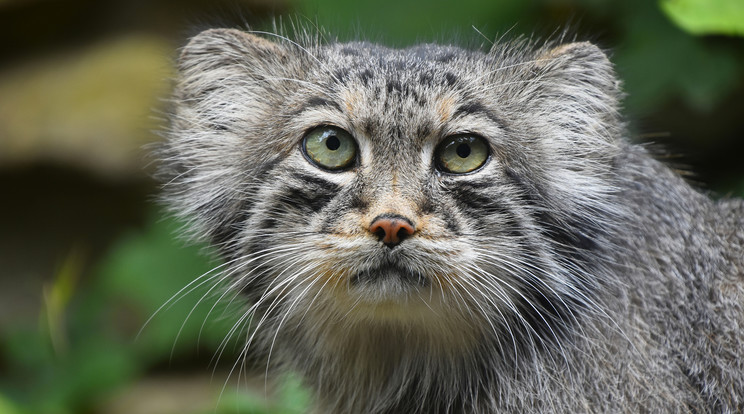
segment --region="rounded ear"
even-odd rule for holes
[[[609,144],[614,146],[621,142],[623,125],[619,111],[622,97],[620,83],[615,74],[612,63],[600,48],[588,42],[579,42],[566,44],[536,52],[531,77],[532,83],[529,104],[534,108],[533,113],[539,113],[541,121],[560,139],[570,140],[577,146],[585,146],[587,151]]]
[[[538,62],[543,63],[563,59],[566,61],[586,64],[592,62],[601,65],[611,65],[605,53],[597,46],[589,42],[576,42],[561,45],[551,48],[543,52],[538,58]]]
[[[182,50],[178,62],[179,70],[183,73],[197,68],[203,70],[226,65],[239,65],[251,62],[251,68],[258,64],[259,68],[274,65],[286,58],[287,52],[283,46],[252,34],[234,29],[211,29],[202,32],[192,38]]]
[[[615,74],[612,64],[605,53],[597,46],[588,42],[576,42],[562,45],[548,49],[539,54],[536,59],[536,64],[538,75],[549,81],[545,85],[552,85],[554,89],[562,94],[570,94],[570,96],[586,96],[590,93],[595,98],[601,98],[603,104],[613,108],[617,107],[621,98],[620,83]]]
[[[550,204],[551,211],[562,211],[578,222],[582,217],[591,217],[611,193],[613,176],[611,164],[625,144],[625,130],[619,110],[621,94],[620,84],[615,75],[612,64],[601,49],[587,41],[543,48],[528,58],[532,68],[518,85],[525,90],[517,106],[525,109],[519,118],[520,126],[527,137],[533,137],[533,160],[532,165],[539,165],[540,169],[533,169],[534,174],[539,174],[543,195]]]
[[[161,179],[168,184],[164,188],[164,197],[172,210],[178,215],[190,221],[194,239],[208,239],[224,248],[234,241],[250,201],[246,196],[250,182],[245,179],[261,162],[245,162],[259,156],[245,151],[247,140],[265,135],[261,122],[269,117],[297,84],[284,79],[299,77],[308,66],[286,43],[270,41],[242,31],[229,29],[214,29],[205,31],[192,38],[182,50],[178,63],[179,74],[173,94],[174,107],[166,140],[159,149],[159,157],[163,160],[159,172]],[[267,163],[272,155],[262,157]]]

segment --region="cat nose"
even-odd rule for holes
[[[405,239],[414,234],[416,228],[411,221],[402,216],[390,215],[382,215],[374,219],[369,228],[369,231],[377,236],[388,248],[392,248],[396,246]]]

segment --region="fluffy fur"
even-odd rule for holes
[[[496,44],[487,53],[427,44],[400,50],[364,43],[330,43],[222,29],[200,33],[182,50],[171,125],[159,154],[167,204],[188,222],[193,237],[214,242],[226,261],[225,269],[210,280],[242,294],[252,304],[239,321],[253,320],[246,348],[264,354],[273,368],[298,372],[315,394],[318,413],[675,412],[740,412],[744,407],[744,204],[739,200],[713,201],[699,193],[641,148],[628,142],[618,109],[621,92],[611,64],[601,50],[589,43],[538,46],[527,42]],[[310,163],[300,147],[304,134],[322,124],[347,130],[358,143],[358,159],[351,169],[330,172]],[[476,134],[487,140],[491,155],[483,167],[469,174],[450,174],[437,169],[434,150],[444,137],[463,133]],[[391,250],[368,229],[375,218],[385,214],[404,216],[417,231]]]

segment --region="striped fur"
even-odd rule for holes
[[[741,201],[712,202],[624,138],[624,125],[618,112],[621,93],[611,64],[600,49],[587,43],[537,45],[522,41],[494,45],[488,53],[449,46],[424,45],[398,50],[367,43],[322,43],[310,36],[296,42],[277,34],[220,29],[200,33],[182,50],[170,129],[159,153],[165,198],[173,213],[187,220],[191,237],[209,240],[218,247],[226,263],[209,281],[225,287],[225,301],[239,291],[250,304],[229,336],[251,321],[245,352],[264,354],[272,369],[298,371],[315,394],[318,413],[673,412],[734,412],[744,408],[744,258],[744,206]],[[331,171],[315,167],[303,154],[301,142],[306,132],[324,124],[348,130],[358,145],[357,161],[349,170]],[[484,166],[469,174],[449,174],[436,167],[435,148],[446,136],[475,133],[488,141],[490,155]],[[403,216],[417,231],[393,249],[384,246],[368,228],[381,215]]]

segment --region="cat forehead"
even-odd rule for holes
[[[370,64],[389,62],[399,63],[403,61],[414,62],[432,62],[447,63],[471,57],[481,57],[485,55],[481,52],[468,50],[454,46],[431,44],[420,44],[405,48],[392,48],[378,44],[366,42],[350,42],[325,45],[323,49],[338,58],[363,59]]]
[[[466,68],[476,69],[474,63],[487,57],[483,53],[468,51],[457,47],[428,44],[419,45],[404,49],[393,49],[371,43],[358,42],[326,46],[325,57],[327,64],[334,69],[333,76],[342,83],[357,81],[365,85],[386,80],[392,89],[401,89],[404,85],[395,85],[394,81],[403,82],[410,87],[416,86],[421,87],[452,86],[463,78],[475,75],[475,71]]]
[[[315,76],[323,80],[330,93],[306,98],[305,108],[325,107],[316,113],[315,122],[326,122],[335,123],[335,119],[324,120],[317,118],[334,112],[340,116],[339,122],[343,127],[345,121],[371,138],[385,138],[385,141],[426,139],[432,133],[440,132],[458,116],[479,113],[493,120],[497,118],[483,103],[477,89],[479,78],[483,76],[484,54],[450,46],[422,45],[405,49],[392,49],[368,43],[349,43],[329,46],[323,54]]]

